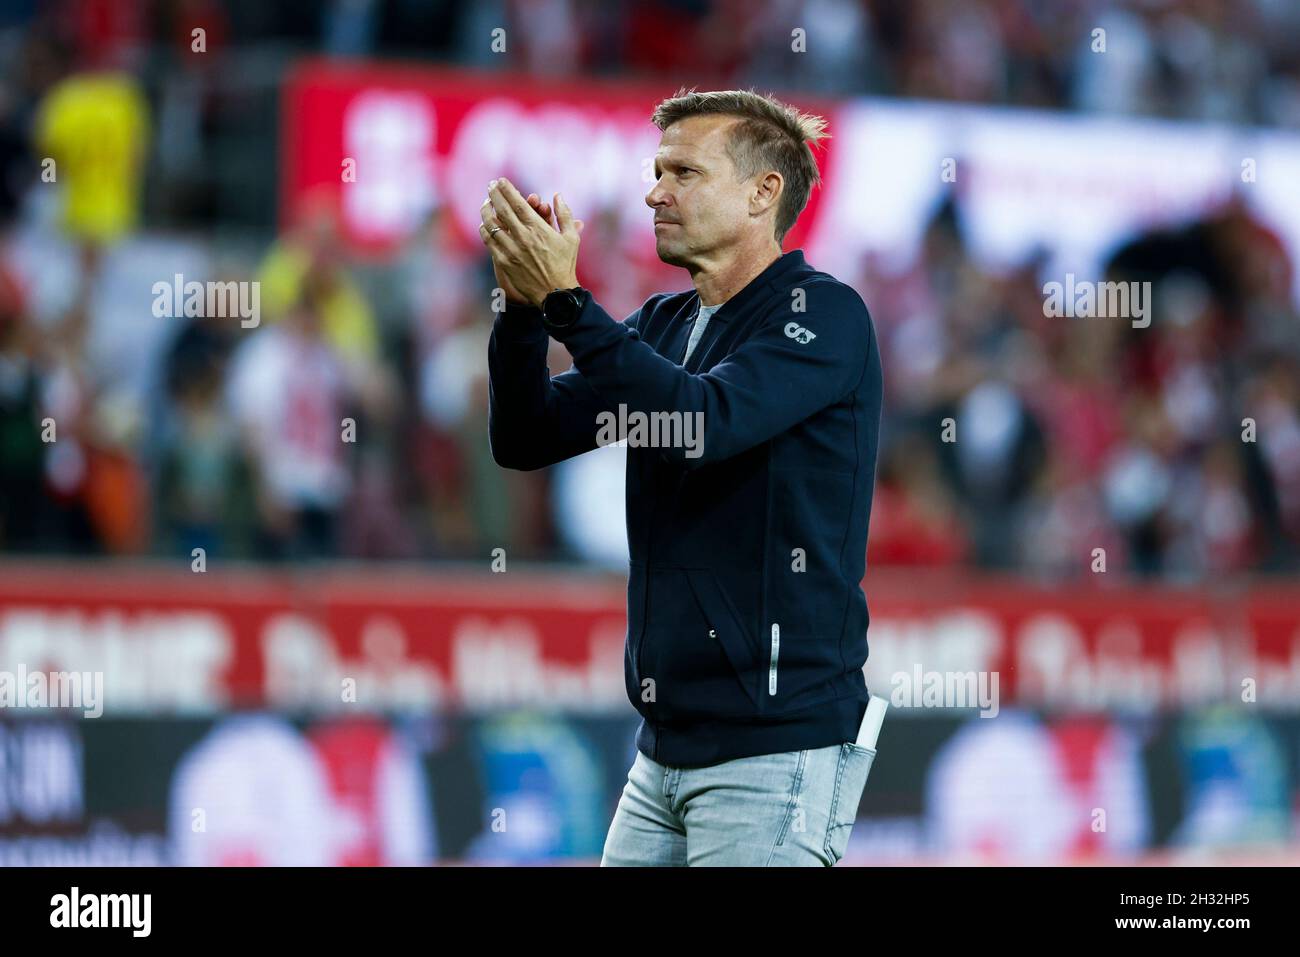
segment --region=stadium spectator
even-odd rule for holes
[[[351,487],[344,419],[348,405],[356,394],[339,351],[323,332],[323,304],[308,291],[287,311],[282,321],[251,336],[236,352],[226,387],[229,409],[254,468],[258,519],[257,550],[262,558],[332,557],[337,552],[337,517]]]

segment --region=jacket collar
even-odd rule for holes
[[[757,301],[782,277],[807,266],[801,248],[784,253],[775,260],[745,286],[728,300],[711,316],[710,321],[728,322],[733,316],[742,312]],[[686,318],[694,319],[696,309],[686,311]],[[694,293],[694,304],[699,305],[699,295]]]

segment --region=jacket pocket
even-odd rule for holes
[[[824,704],[833,696],[828,687],[842,678],[848,669],[843,651],[844,634],[855,622],[849,615],[857,586],[844,571],[846,537],[854,489],[852,474],[812,469],[772,469],[773,498],[766,555],[763,635],[765,663],[763,685],[766,712],[773,715],[793,713]]]
[[[757,705],[756,679],[757,661],[754,644],[711,570],[650,566],[643,637],[639,649],[639,683],[644,690],[647,679],[652,700],[641,703],[639,711],[659,721],[738,718],[755,714]]]
[[[642,683],[640,652],[642,647],[645,624],[645,608],[647,584],[647,567],[643,564],[633,562],[629,563],[628,599],[628,627],[625,645],[625,689],[629,700],[637,711],[644,713],[642,700],[645,690]]]
[[[756,705],[759,700],[755,687],[758,662],[755,644],[734,606],[712,571],[707,569],[692,569],[687,572],[698,603],[710,625],[710,635],[719,642],[751,704]]]

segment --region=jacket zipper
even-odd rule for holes
[[[654,560],[653,540],[659,507],[661,503],[661,486],[657,464],[650,467],[650,474],[654,489],[654,501],[649,526],[647,530],[647,540],[645,569],[646,579],[642,612],[642,627],[638,636],[636,663],[638,682],[644,682],[644,636],[647,629],[647,611],[650,606],[650,570],[653,566]],[[686,361],[685,351],[689,346],[690,333],[688,329],[685,346],[682,351],[682,358],[677,364],[684,368]],[[659,755],[659,733],[655,731],[653,759],[657,760]],[[642,685],[638,685],[638,694],[642,693]]]
[[[770,658],[768,682],[768,696],[775,696],[777,689],[777,676],[780,636],[778,623],[772,623],[771,630]]]

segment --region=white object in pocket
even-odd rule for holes
[[[889,703],[882,697],[871,695],[855,742],[857,746],[875,751],[878,737]]]

